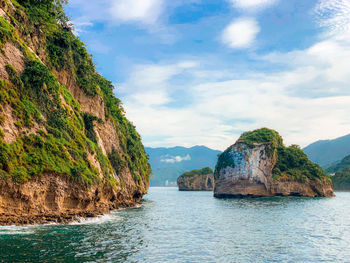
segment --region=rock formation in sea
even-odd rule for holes
[[[91,58],[84,45],[73,33],[63,9],[64,0],[0,0],[0,167],[0,224],[16,224],[58,222],[66,222],[78,216],[92,216],[107,212],[112,209],[135,205],[148,190],[149,183],[150,167],[140,137],[132,123],[127,120],[119,99],[115,97],[113,84],[97,73]]]
[[[213,171],[211,168],[207,167],[199,170],[194,170],[187,172],[183,173],[182,175],[178,177],[177,182],[178,187],[180,191],[212,191],[214,186],[214,180]]]
[[[276,131],[264,128],[253,131],[243,133],[236,143],[228,148],[219,156],[214,175],[215,181],[214,196],[219,198],[234,197],[255,197],[278,196],[328,197],[334,196],[332,184],[328,175],[323,171],[321,167],[309,160],[306,155],[298,146],[294,145],[288,147],[284,146],[282,138]]]

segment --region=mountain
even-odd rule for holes
[[[0,167],[0,224],[22,224],[29,223],[62,222],[72,220],[77,216],[89,216],[105,213],[112,209],[134,205],[148,191],[150,168],[141,139],[134,126],[125,116],[120,100],[114,96],[114,88],[111,82],[104,78],[96,72],[91,56],[87,51],[84,44],[75,36],[63,8],[65,0],[0,0]]]
[[[326,167],[326,172],[332,175],[331,177],[333,184],[335,190],[344,190],[349,191],[350,189],[350,155],[347,155],[338,163],[327,168]]]
[[[204,146],[196,146],[189,148],[177,146],[178,147],[166,148],[152,148],[146,147],[145,149],[149,156],[149,160],[152,170],[152,174],[150,184],[151,186],[155,186],[176,185],[177,178],[183,173],[187,171],[207,167],[214,169],[217,161],[217,156],[222,152],[217,150],[213,150]]]
[[[335,173],[347,167],[350,167],[350,155],[347,155],[339,162],[326,168],[325,171],[328,173]]]
[[[326,167],[333,164],[337,162],[343,158],[350,153],[350,134],[348,135],[331,140],[323,140],[315,142],[311,144],[303,149],[310,159],[323,167]]]

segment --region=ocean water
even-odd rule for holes
[[[350,262],[350,193],[338,193],[336,198],[312,198],[284,197],[252,199],[214,199],[211,192],[180,192],[175,188],[151,188],[140,206],[136,208],[119,210],[101,217],[84,220],[67,225],[21,226],[0,227],[0,262]]]

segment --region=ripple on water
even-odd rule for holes
[[[350,193],[338,193],[336,198],[293,198],[233,199],[214,199],[211,192],[180,192],[173,188],[151,188],[140,207],[114,211],[107,215],[94,218],[81,219],[68,225],[19,226],[0,227],[0,250],[1,260],[12,262],[46,262],[54,261],[77,262],[222,262],[349,262],[350,254]]]

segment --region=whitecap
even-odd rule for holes
[[[13,225],[9,226],[0,226],[0,235],[19,235],[34,234],[35,232],[35,228],[34,230],[33,226],[20,226]]]
[[[115,212],[111,212],[111,213],[98,216],[89,218],[85,218],[81,217],[77,218],[78,219],[72,222],[68,224],[70,225],[82,225],[97,224],[101,224],[120,220],[120,218]]]

